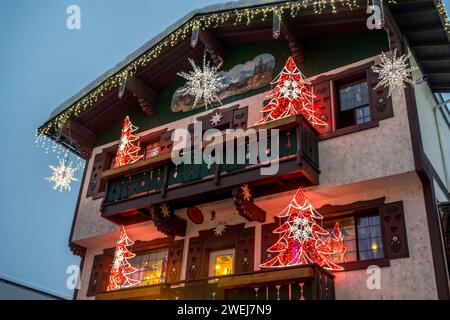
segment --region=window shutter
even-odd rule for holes
[[[370,98],[370,103],[372,108],[373,116],[373,120],[381,120],[393,117],[392,99],[387,97],[388,95],[388,88],[380,87],[374,90],[374,88],[378,85],[379,81],[378,74],[369,69],[368,72],[369,76],[368,77],[368,83]]]
[[[403,204],[400,200],[400,202],[389,203],[384,205],[381,211],[381,219],[383,234],[383,244],[386,258],[394,259],[408,257],[409,255],[405,222]]]
[[[235,261],[236,265],[235,267],[236,273],[244,273],[253,271],[254,263],[254,257],[255,227],[250,228],[242,229],[239,234],[239,240],[237,244]]]
[[[103,254],[94,256],[93,264],[92,266],[88,289],[87,294],[87,296],[93,296],[95,295],[97,291],[97,287],[100,283],[103,270]]]
[[[176,241],[172,241],[169,247],[168,258],[167,278],[166,281],[169,282],[177,282],[180,278],[181,264],[182,260],[184,240],[178,240]]]
[[[202,264],[203,244],[200,237],[196,237],[189,240],[188,259],[187,263],[186,278],[188,280],[194,280],[202,275]]]
[[[89,197],[95,195],[99,192],[99,190],[101,183],[101,174],[103,170],[104,159],[104,155],[105,154],[101,153],[95,156],[91,173],[89,181],[87,193],[87,197]]]
[[[319,132],[320,134],[327,133],[332,131],[332,117],[333,119],[332,113],[331,102],[332,100],[330,86],[330,81],[323,81],[325,82],[320,82],[312,84],[316,98],[314,100],[314,104],[315,108],[318,112],[317,113],[319,118],[324,121],[329,125],[325,127],[318,127],[320,126],[315,127]]]

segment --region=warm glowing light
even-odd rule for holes
[[[378,246],[377,243],[372,243],[371,248],[374,252],[375,251],[378,250]]]
[[[220,269],[220,265],[216,264],[218,265],[215,265],[215,269],[218,270]]]

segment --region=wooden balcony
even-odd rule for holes
[[[305,265],[276,270],[262,271],[246,274],[224,276],[219,278],[206,278],[193,281],[186,281],[118,290],[109,292],[105,292],[97,295],[96,299],[102,300],[125,299],[131,300],[144,299],[179,300],[304,300],[335,300],[334,275],[315,265]]]
[[[201,203],[234,197],[237,187],[247,184],[251,187],[253,197],[270,194],[275,191],[280,192],[304,186],[317,185],[319,180],[318,132],[304,119],[298,116],[292,116],[255,127],[253,129],[279,129],[279,170],[277,175],[261,176],[261,167],[268,164],[250,164],[248,157],[245,163],[221,164],[181,164],[177,166],[171,161],[170,152],[166,153],[125,166],[105,171],[102,176],[107,185],[102,211],[102,216],[117,223],[128,224],[151,219],[152,206],[163,203],[169,203],[172,209],[187,207]],[[237,150],[242,146],[234,139],[234,154],[236,159]],[[268,137],[267,150],[271,150],[271,141]],[[223,146],[224,160],[228,149]]]

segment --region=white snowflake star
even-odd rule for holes
[[[218,223],[214,229],[214,232],[215,236],[220,236],[224,233],[226,228],[227,228],[227,225],[223,222],[219,222],[221,223]]]
[[[300,91],[296,82],[290,79],[288,79],[283,83],[283,87],[280,88],[281,97],[286,99],[291,100],[297,99],[300,95]]]
[[[199,68],[192,59],[188,58],[193,70],[188,73],[182,72],[177,74],[187,80],[186,87],[180,90],[183,95],[188,94],[194,97],[193,109],[194,109],[198,102],[203,99],[207,110],[209,105],[217,101],[221,104],[221,102],[217,94],[220,90],[222,86],[222,80],[225,78],[217,72],[221,65],[211,67],[207,61],[206,63],[206,53],[203,58],[203,68]]]
[[[394,90],[400,91],[405,88],[405,83],[408,83],[414,86],[414,82],[410,79],[411,73],[418,69],[415,67],[408,67],[408,60],[410,57],[410,53],[401,56],[397,58],[397,49],[395,49],[393,53],[392,58],[388,58],[383,52],[380,57],[381,61],[378,66],[372,66],[372,70],[379,75],[380,82],[378,84],[374,89],[376,89],[382,86],[389,87],[388,98]]]
[[[216,125],[220,122],[223,116],[223,114],[221,113],[216,112],[215,114],[211,116],[210,120],[211,124]]]
[[[249,201],[251,197],[251,192],[249,187],[246,183],[245,185],[241,187],[242,192],[243,194],[244,200]]]
[[[164,218],[168,218],[170,215],[170,210],[168,206],[165,203],[161,205],[160,206],[161,213],[162,213]]]
[[[53,188],[55,190],[59,189],[60,193],[64,190],[71,190],[70,185],[72,181],[78,181],[74,176],[76,168],[72,167],[72,163],[66,166],[63,160],[60,160],[59,166],[55,167],[50,165],[49,168],[53,170],[52,176],[45,179],[54,183]]]

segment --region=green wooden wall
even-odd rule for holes
[[[368,32],[334,37],[328,37],[304,39],[303,44],[304,63],[300,68],[306,77],[321,73],[379,54],[383,51],[389,50],[387,37],[384,31],[372,31]],[[185,80],[181,78],[174,81],[158,94],[154,107],[155,113],[154,117],[148,117],[137,104],[129,115],[133,123],[139,127],[139,131],[143,131],[194,115],[205,110],[204,108],[199,108],[189,112],[172,112],[170,108],[171,101],[174,91],[184,84]],[[246,62],[263,53],[271,53],[276,59],[274,76],[279,73],[290,53],[287,42],[283,41],[272,41],[267,43],[263,43],[225,46],[224,51],[224,61],[223,70],[228,70],[237,64]],[[102,145],[119,139],[122,122],[122,119],[101,133],[97,138],[97,146]],[[225,99],[222,103],[225,104],[269,90],[269,86],[259,89]]]

